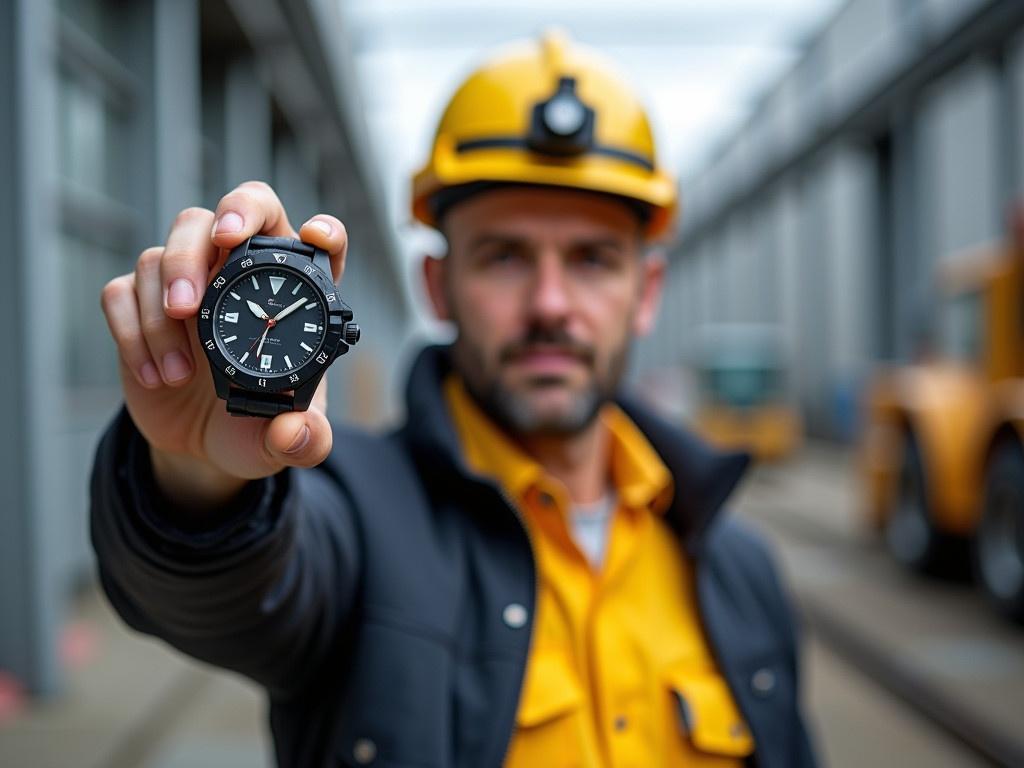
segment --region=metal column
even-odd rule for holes
[[[0,112],[0,226],[7,237],[0,261],[8,294],[0,305],[0,320],[13,347],[12,364],[0,379],[0,396],[5,404],[0,420],[4,440],[0,446],[0,655],[0,668],[13,675],[31,692],[48,695],[59,687],[56,634],[64,602],[47,554],[47,528],[59,522],[55,477],[60,471],[59,459],[53,455],[53,437],[60,410],[60,343],[55,290],[60,290],[55,247],[59,221],[55,199],[55,72],[52,54],[55,9],[49,0],[13,0],[0,6],[0,102],[12,106]]]

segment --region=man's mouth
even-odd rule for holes
[[[563,374],[575,369],[583,364],[581,356],[573,351],[564,347],[548,346],[535,346],[519,350],[507,360],[510,364],[534,374],[548,375]]]

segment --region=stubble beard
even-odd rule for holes
[[[467,390],[485,413],[508,433],[522,438],[562,438],[577,435],[589,427],[596,418],[602,406],[613,399],[625,370],[631,346],[628,336],[619,348],[612,352],[606,372],[602,375],[595,364],[596,358],[592,350],[580,348],[581,358],[591,372],[586,387],[578,393],[572,393],[568,407],[556,413],[544,412],[533,404],[530,396],[505,386],[499,371],[513,349],[532,343],[543,342],[563,343],[567,340],[557,334],[534,329],[523,340],[500,351],[496,362],[490,362],[484,350],[468,339],[461,329],[453,347],[453,363],[463,380]],[[534,378],[531,387],[565,386],[562,377]]]

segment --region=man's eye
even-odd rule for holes
[[[587,249],[579,251],[575,261],[585,267],[590,268],[600,268],[609,269],[615,266],[616,260],[608,252],[597,249]]]
[[[494,251],[485,258],[486,262],[498,265],[510,265],[521,261],[521,253],[515,249],[507,248],[503,248]]]

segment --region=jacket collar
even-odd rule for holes
[[[651,409],[634,398],[621,394],[614,400],[637,425],[657,452],[673,476],[676,493],[665,515],[691,555],[698,554],[710,525],[742,477],[749,463],[749,456],[744,453],[726,453],[715,450],[692,434],[665,421]],[[463,479],[473,475],[463,459],[457,434],[448,412],[442,388],[444,379],[451,369],[448,345],[430,345],[420,351],[413,363],[406,387],[407,420],[403,430],[417,460],[424,468],[441,475],[456,475]]]

